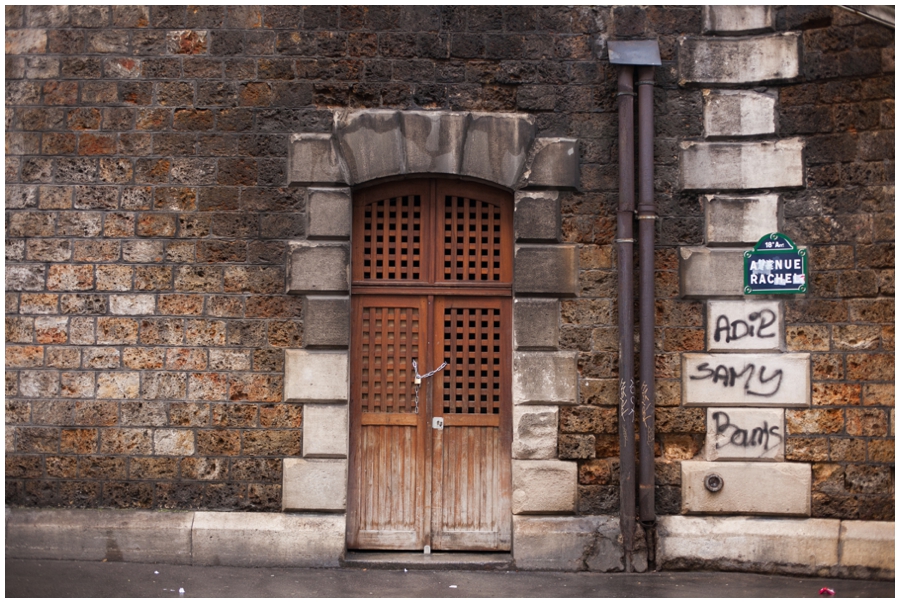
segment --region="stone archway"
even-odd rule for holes
[[[517,516],[532,514],[570,514],[576,509],[577,463],[557,459],[558,406],[578,403],[578,378],[575,352],[559,351],[559,298],[578,294],[577,246],[561,242],[559,191],[579,187],[579,158],[576,138],[536,138],[533,118],[527,115],[429,111],[369,110],[335,113],[333,133],[299,133],[292,136],[289,172],[290,185],[308,187],[307,239],[291,243],[288,292],[304,296],[304,349],[286,351],[284,401],[303,404],[303,457],[284,459],[283,510],[311,513],[345,514],[347,505],[349,414],[350,273],[351,187],[376,180],[419,175],[444,175],[482,181],[514,192],[515,265],[513,279],[513,431],[512,458],[514,531]]]

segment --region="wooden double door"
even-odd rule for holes
[[[512,199],[509,194],[475,183],[423,179],[391,183],[363,190],[354,196],[351,381],[350,479],[348,501],[348,548],[411,550],[510,550],[511,534],[510,512]],[[446,363],[444,368],[416,383],[416,373],[424,375]]]

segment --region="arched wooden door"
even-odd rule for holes
[[[348,504],[348,548],[363,549],[509,550],[511,541],[511,293],[513,250],[512,195],[484,185],[452,180],[421,179],[386,183],[354,194],[352,301],[350,476]],[[413,360],[423,375],[447,362],[447,367],[416,385]]]

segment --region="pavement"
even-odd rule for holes
[[[491,598],[556,597],[818,597],[823,586],[832,589],[837,597],[895,597],[895,582],[708,572],[667,572],[636,574],[576,573],[503,570],[463,570],[344,568],[335,569],[215,567],[113,562],[98,562],[7,559],[5,569],[5,597],[296,597],[313,598],[336,597],[401,598],[412,597]]]

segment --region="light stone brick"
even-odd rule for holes
[[[577,463],[554,460],[513,460],[512,465],[512,479],[513,483],[512,508],[513,514],[556,513],[570,513],[575,511],[577,491]]]
[[[513,406],[513,434],[512,457],[516,459],[528,459],[532,460],[553,459],[557,458],[558,420],[559,410],[557,406]]]
[[[382,110],[370,110],[339,114],[336,118],[337,137],[342,155],[347,165],[350,183],[356,184],[382,177],[402,174],[406,172],[405,166],[404,137],[400,124],[400,113],[396,111]]]
[[[725,5],[703,6],[703,33],[717,33],[744,34],[772,30],[774,26],[773,10],[771,6]]]
[[[733,245],[738,244],[753,245],[765,235],[779,231],[780,209],[779,195],[762,195],[750,197],[739,197],[711,195],[701,197],[705,213],[706,241],[707,245]]]
[[[292,247],[288,288],[288,293],[311,293],[316,294],[341,293],[349,291],[350,251],[348,245],[341,245],[317,243],[298,243]]]
[[[352,211],[350,188],[311,188],[308,192],[308,223],[307,234],[309,239],[349,239],[351,231]]]
[[[555,349],[559,346],[560,317],[558,300],[552,299],[539,299],[515,298],[513,307],[514,323],[514,344],[517,349]]]
[[[523,178],[527,181],[528,187],[546,187],[576,189],[580,186],[580,172],[578,142],[576,138],[536,138],[529,153],[530,158]]]
[[[549,294],[568,297],[576,295],[578,291],[578,250],[574,244],[563,244],[559,245],[522,245],[515,247],[514,286],[517,295],[528,294]]]
[[[193,455],[195,451],[194,434],[192,430],[180,429],[158,429],[153,432],[154,455],[185,456]]]
[[[804,463],[711,462],[699,461],[682,461],[682,514],[727,514],[809,516],[811,512],[811,465]],[[706,478],[713,474],[719,476],[723,485],[718,492],[710,492],[705,485]]]
[[[515,211],[514,222],[515,237],[517,241],[528,241],[559,242],[561,235],[561,217],[559,196],[557,191],[534,191],[526,192],[518,191],[515,195]]]
[[[21,371],[19,378],[19,395],[28,398],[44,398],[53,397],[59,394],[60,384],[60,373],[57,371]]]
[[[346,526],[345,514],[303,514],[212,512],[196,512],[192,528],[192,564],[205,566],[214,565],[248,567],[338,567],[344,547]]]
[[[783,461],[785,444],[784,409],[742,408],[707,408],[705,455],[707,461],[741,460],[752,461]]]
[[[284,400],[291,402],[347,402],[349,394],[348,382],[349,378],[348,357],[347,352],[334,352],[295,350],[285,350],[285,383]]]
[[[775,133],[775,109],[776,99],[773,94],[741,90],[704,90],[704,137],[729,136],[746,136]]]
[[[287,458],[283,463],[282,507],[284,511],[342,511],[346,509],[348,460],[344,459],[309,459]]]
[[[6,526],[6,558],[27,559],[50,559],[144,563],[190,564],[192,552],[191,526],[194,522],[194,512],[169,511],[162,513],[155,511],[77,509],[7,509]],[[110,547],[111,539],[116,546]]]
[[[585,570],[603,572],[623,571],[625,566],[618,517],[600,516],[576,517],[545,517],[513,516],[514,556],[517,570],[580,571]],[[646,563],[646,550],[635,551],[635,567]]]
[[[781,303],[776,301],[734,300],[722,300],[710,299],[707,303],[707,349],[711,352],[726,351],[730,352],[753,351],[783,351],[785,338],[784,317]]]
[[[745,84],[788,80],[799,76],[799,44],[800,34],[793,32],[746,38],[682,37],[679,41],[678,63],[680,84],[696,83],[707,84]]]
[[[577,363],[576,352],[515,352],[513,356],[513,404],[575,404],[577,400]]]
[[[535,135],[534,116],[518,114],[472,113],[467,131],[461,170],[462,175],[478,178],[510,188],[516,184],[524,170],[527,152],[531,145]]]
[[[345,184],[347,180],[345,171],[336,142],[330,134],[307,133],[309,134],[294,134],[291,138],[289,158],[289,184]]]
[[[659,517],[659,539],[657,566],[661,570],[701,567],[711,570],[772,572],[783,571],[813,575],[827,574],[838,562],[838,537],[841,521],[833,519],[786,519],[735,517],[688,517],[675,515]]]
[[[441,174],[459,174],[462,159],[466,129],[469,118],[468,113],[439,111],[402,111],[400,116],[404,138],[406,165],[406,173]]]
[[[6,54],[27,54],[44,53],[47,45],[47,37],[46,30],[39,29],[6,30]]]
[[[804,185],[804,170],[802,154],[805,143],[797,137],[775,141],[731,142],[699,142],[685,141],[681,143],[680,159],[681,177],[681,188],[688,190],[732,190],[789,187],[799,187]]]
[[[349,405],[332,405],[306,404],[303,408],[303,457],[308,458],[347,458],[349,444]]]
[[[349,345],[350,337],[350,297],[308,296],[305,300],[303,312],[304,322],[303,345],[308,348],[325,347],[336,347],[345,348]]]
[[[682,357],[682,378],[683,388],[682,399],[685,406],[749,406],[770,407],[774,406],[807,407],[811,404],[811,370],[810,355],[806,353],[766,354],[706,354],[684,353]]]
[[[699,247],[680,247],[678,251],[680,286],[680,292],[683,297],[739,296],[743,295],[743,249],[730,249]]]
[[[110,295],[110,313],[116,315],[127,315],[131,316],[138,315],[149,315],[154,313],[155,307],[155,297],[152,295]]]
[[[840,554],[840,565],[845,568],[863,568],[880,570],[878,578],[893,579],[895,563],[895,522],[875,521],[841,521],[839,550]]]

